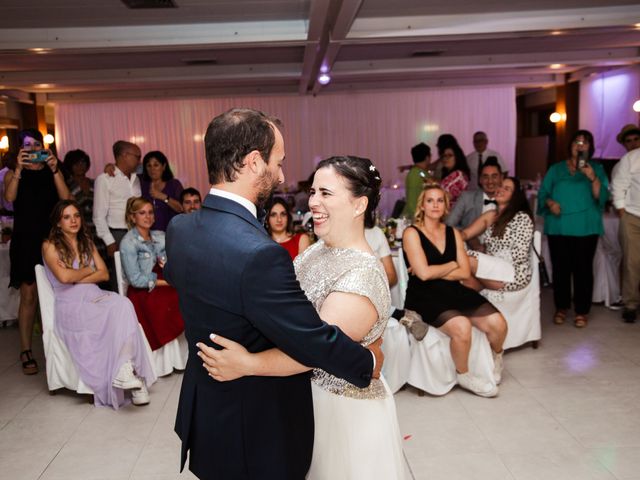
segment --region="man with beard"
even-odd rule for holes
[[[282,166],[285,157],[284,142],[276,121],[257,111],[246,109],[233,109],[211,120],[205,138],[205,148],[211,189],[200,210],[188,215],[176,216],[169,225],[166,236],[167,263],[164,276],[178,291],[189,349],[189,357],[183,380],[175,428],[182,441],[181,469],[190,451],[189,469],[201,479],[261,479],[302,480],[309,468],[313,445],[314,427],[310,372],[286,377],[265,377],[251,376],[224,383],[213,380],[203,368],[197,346],[200,342],[214,347],[208,336],[213,332],[242,344],[250,353],[278,348],[306,366],[320,368],[363,388],[378,374],[382,362],[377,349],[374,354],[351,340],[336,327],[323,322],[300,288],[288,253],[271,239],[256,217],[257,207],[263,204],[276,186],[284,181]]]

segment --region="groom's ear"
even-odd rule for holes
[[[260,174],[262,170],[261,163],[265,163],[259,151],[257,150],[253,150],[247,154],[244,158],[244,167],[248,169],[252,173],[256,175]]]

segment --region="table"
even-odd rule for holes
[[[17,318],[19,302],[19,290],[12,288],[7,288],[10,280],[10,269],[9,244],[4,244],[0,243],[0,321],[14,320]]]

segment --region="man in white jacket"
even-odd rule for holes
[[[611,186],[613,198],[613,203],[620,217],[619,236],[624,256],[623,267],[622,292],[624,307],[622,315],[625,322],[632,323],[636,320],[638,306],[640,305],[640,174],[640,148],[628,152],[623,156],[613,172]]]

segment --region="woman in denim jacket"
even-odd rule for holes
[[[155,218],[153,206],[150,201],[141,197],[133,197],[128,200],[125,214],[129,230],[120,243],[120,251],[124,272],[129,284],[127,296],[134,305],[138,319],[144,330],[152,350],[155,350],[172,341],[184,331],[184,323],[179,310],[177,291],[163,279],[162,269],[166,261],[165,244],[165,235],[163,231],[150,230]]]

